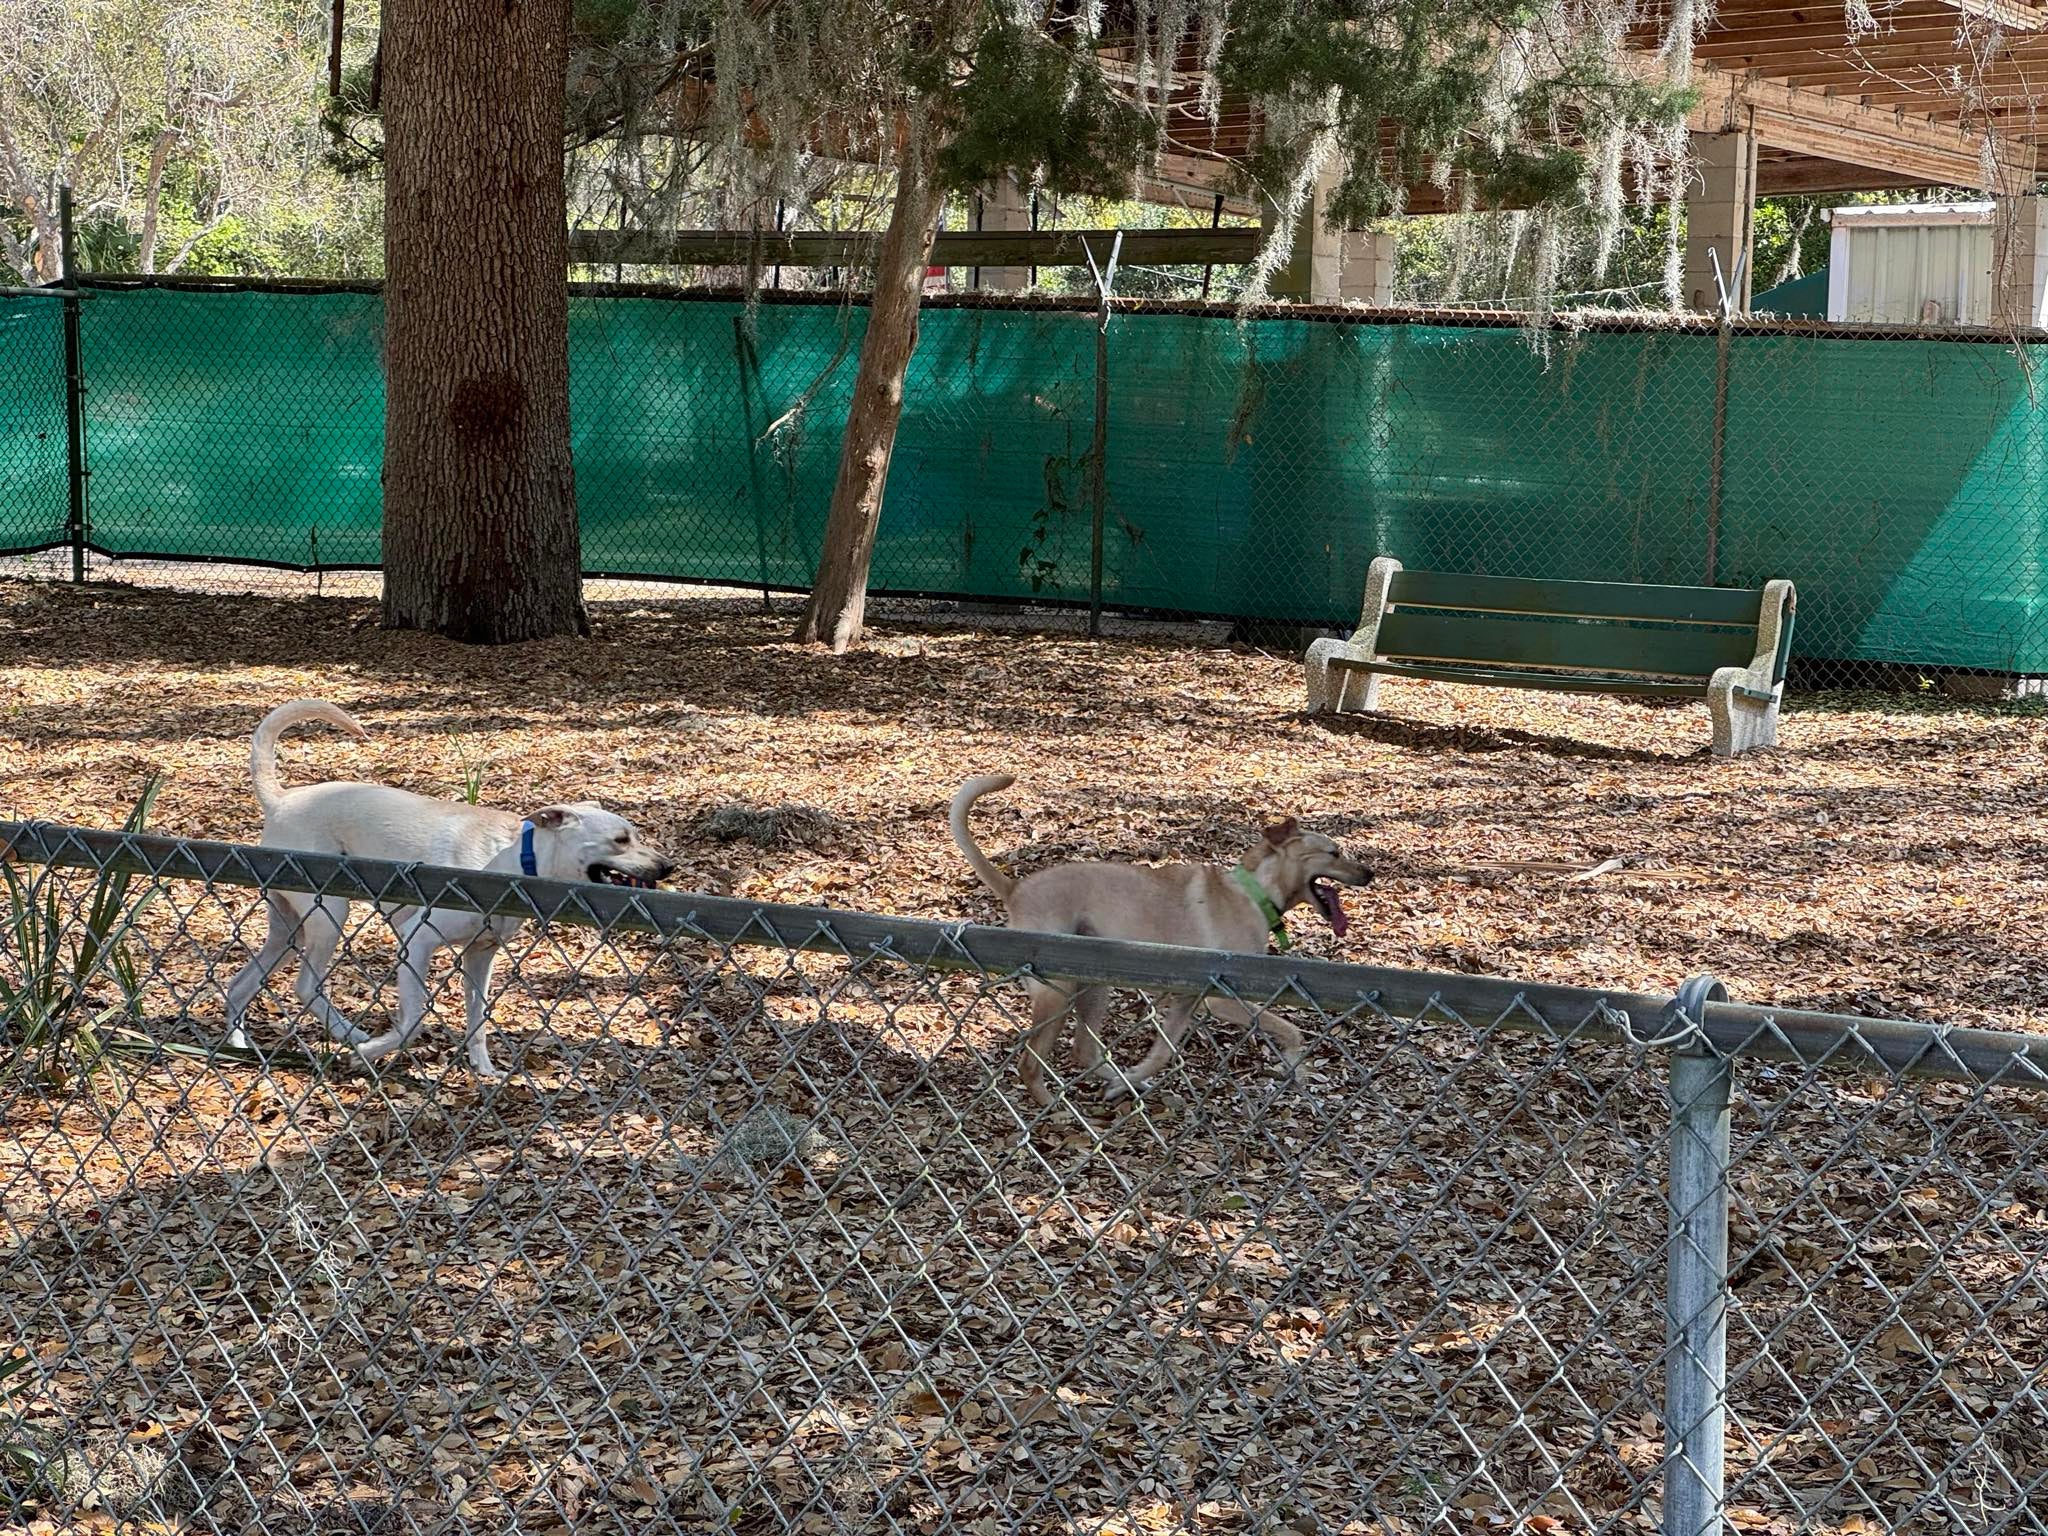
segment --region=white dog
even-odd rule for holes
[[[322,721],[362,738],[367,734],[346,712],[326,701],[302,700],[281,705],[261,721],[251,742],[253,788],[264,814],[263,847],[647,888],[672,873],[673,863],[642,843],[631,823],[588,802],[545,806],[526,817],[373,784],[332,782],[287,789],[277,771],[276,750],[281,733],[300,722]],[[497,950],[522,924],[521,918],[487,918],[470,912],[386,906],[401,945],[398,1023],[374,1039],[344,1016],[324,995],[325,981],[351,907],[346,899],[274,891],[267,896],[268,934],[262,949],[231,981],[227,990],[228,1045],[246,1049],[245,1013],[266,979],[297,946],[302,954],[296,995],[336,1042],[355,1044],[364,1061],[375,1061],[408,1044],[425,1021],[429,961],[442,947],[456,950],[464,977],[468,1055],[479,1076],[498,1077],[487,1047],[486,1002]]]

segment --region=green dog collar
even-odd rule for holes
[[[1249,870],[1238,864],[1231,869],[1232,878],[1254,904],[1267,923],[1275,949],[1283,953],[1290,949],[1291,943],[1284,921],[1284,915]]]

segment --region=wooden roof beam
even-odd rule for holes
[[[2048,31],[2048,4],[2042,0],[1884,0],[1872,8],[1880,29],[1899,22],[1920,21],[1931,16],[1994,22],[2010,31]],[[1831,21],[1838,31],[1847,32],[1841,0],[1723,0],[1717,8],[1714,29],[1734,24],[1767,24],[1772,18],[1789,17],[1799,20]],[[1671,0],[1667,0],[1664,9],[1638,25],[1660,31],[1668,19]]]
[[[1963,89],[1933,77],[1915,78],[1915,72],[1899,70],[1893,74],[1845,74],[1831,70],[1822,74],[1797,74],[1783,83],[1797,90],[1813,90],[1840,100],[1850,100],[1922,117],[1953,117],[1965,111],[2018,111],[2041,96],[2048,96],[2048,59],[2043,59],[2039,85],[2026,74],[2002,71],[1971,80]],[[2048,134],[2048,118],[2038,130]]]
[[[1900,23],[1852,40],[1838,15],[1833,21],[1793,23],[1784,22],[1748,27],[1715,27],[1695,42],[1694,59],[1785,59],[1792,62],[1838,59],[1888,46],[1911,45],[1943,51],[1951,50],[1961,24],[1955,19],[1932,18]]]
[[[1932,185],[1971,186],[1979,184],[1986,140],[1982,132],[1893,109],[1889,110],[1755,76],[1704,68],[1694,76],[1700,99],[1688,122],[1695,132],[1717,133],[1752,128],[1760,144],[1870,169]],[[2009,142],[2000,149],[2011,175],[2031,177],[2035,166],[2032,148]],[[1656,69],[1655,60],[1644,60],[1644,68]]]
[[[2038,31],[2048,27],[2048,9],[2037,0],[1931,0],[1934,4],[1953,10],[1971,18],[1995,22],[2002,27],[2017,31]]]
[[[1807,195],[1911,188],[1930,184],[1918,178],[1892,175],[1834,161],[1798,156],[1784,159],[1760,159],[1757,168],[1756,189],[1759,196]]]
[[[811,267],[856,266],[872,261],[880,241],[876,235],[817,232],[763,234],[757,242],[751,232],[731,230],[657,231],[586,229],[569,233],[569,260],[581,265],[745,266],[757,253],[761,263]],[[1099,261],[1105,259],[1118,231],[1111,230],[943,232],[935,237],[929,263],[936,266],[1082,266],[1091,250]],[[1255,259],[1262,235],[1257,227],[1215,229],[1122,230],[1122,260],[1134,264],[1242,264]]]

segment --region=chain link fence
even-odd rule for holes
[[[63,546],[68,537],[67,422],[62,310],[59,302],[38,295],[0,296],[0,354],[9,364],[0,378],[0,553],[15,554]]]
[[[1275,1532],[2040,1532],[2048,1529],[2047,1050],[2026,1036],[1737,1007],[1694,982],[1677,999],[1050,936],[3,822],[9,884],[0,1311],[14,1355],[0,1418],[0,1482],[18,1520],[144,1518],[217,1531]],[[222,986],[257,945],[266,894],[524,917],[492,1007],[502,1084],[469,1074],[450,986],[412,1049],[364,1069],[281,984],[255,1014],[249,1051],[223,1049]],[[1282,1083],[1258,1041],[1210,1025],[1136,1104],[1063,1080],[1043,1111],[1016,1088],[1024,974],[1281,1008],[1310,1032],[1307,1063]],[[388,923],[368,916],[345,936],[327,993],[364,1024],[387,1014],[397,966]],[[1145,1012],[1126,994],[1115,1059],[1144,1049]]]
[[[1294,309],[1246,317],[1226,306],[1119,302],[1098,351],[1098,314],[1079,302],[971,297],[932,300],[912,366],[872,582],[881,596],[1196,620],[1285,643],[1354,620],[1368,561],[1391,553],[1412,570],[1751,587],[1785,576],[1800,589],[1799,674],[1808,683],[1946,671],[2048,675],[2048,571],[2039,488],[2048,474],[2048,409],[2034,383],[2048,346],[1987,332],[1920,332],[1757,320],[1729,328],[1656,316],[1576,315],[1533,333],[1508,314]],[[375,286],[92,279],[75,300],[82,340],[82,545],[90,575],[282,592],[374,592],[382,472],[381,299]],[[681,582],[755,593],[764,605],[804,588],[815,565],[865,319],[861,304],[771,293],[752,306],[718,295],[615,285],[577,288],[571,314],[574,447],[591,595],[644,597]],[[0,471],[11,494],[0,546],[28,557],[16,568],[67,574],[62,358],[54,343],[58,300],[6,298],[11,365],[0,385]]]

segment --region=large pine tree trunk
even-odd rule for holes
[[[901,412],[904,379],[916,344],[923,283],[940,196],[936,180],[936,146],[925,122],[914,122],[900,162],[892,212],[878,254],[871,302],[819,566],[795,636],[800,641],[822,641],[838,654],[859,640],[862,630],[869,573],[893,447]]]
[[[385,0],[382,16],[386,205],[386,451],[384,471],[384,621],[389,627],[432,629],[465,642],[496,643],[576,633],[583,623],[568,407],[566,232],[562,131],[570,0]]]

